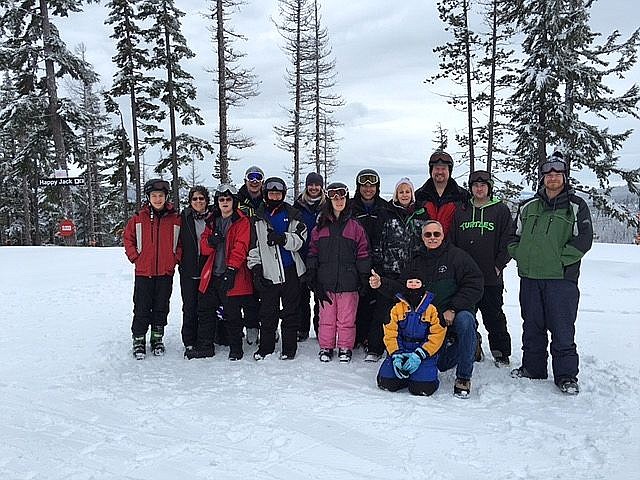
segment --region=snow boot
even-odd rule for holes
[[[340,348],[338,351],[338,358],[341,363],[347,363],[351,361],[352,357],[352,350],[350,349],[346,349]]]
[[[454,396],[458,398],[464,399],[468,399],[470,395],[471,385],[471,380],[456,378],[454,385]]]
[[[557,385],[561,392],[567,395],[578,395],[579,391],[579,387],[577,379],[573,378],[566,378],[559,381]]]
[[[185,357],[190,360],[192,359],[205,358],[210,358],[215,356],[215,350],[213,345],[209,346],[197,346],[192,349],[185,352]]]
[[[228,357],[229,361],[238,361],[242,359],[243,357],[243,351],[241,350],[238,351],[230,350]]]
[[[333,349],[321,349],[318,354],[319,358],[320,361],[325,363],[331,361],[333,357],[333,353],[334,353]]]
[[[501,351],[497,350],[492,350],[491,352],[494,358],[494,365],[499,368],[504,367],[508,367],[510,364],[510,360],[508,355],[504,355]]]
[[[143,360],[146,355],[146,335],[138,337],[133,336],[133,348],[132,352],[135,359],[138,360]]]
[[[382,355],[381,353],[374,352],[367,349],[366,354],[364,360],[366,362],[377,362],[381,359]]]
[[[164,328],[163,326],[151,326],[150,342],[151,348],[153,352],[154,356],[163,356],[165,352],[165,347],[163,342]]]

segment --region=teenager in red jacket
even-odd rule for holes
[[[133,336],[133,356],[139,360],[144,359],[146,354],[146,333],[151,325],[151,335],[150,342],[154,355],[159,356],[164,354],[163,336],[168,314],[175,267],[181,256],[179,237],[181,220],[171,203],[167,202],[169,191],[169,184],[166,180],[155,179],[147,181],[143,189],[149,201],[128,221],[123,234],[123,241],[128,259],[135,264],[134,303],[134,315],[131,329]]]
[[[187,359],[212,357],[215,353],[214,344],[216,328],[225,328],[230,347],[229,360],[236,361],[243,357],[242,340],[243,322],[241,312],[244,297],[253,294],[251,275],[247,267],[247,256],[250,239],[250,220],[238,207],[237,190],[232,185],[222,184],[215,191],[213,212],[207,219],[207,225],[201,237],[201,253],[208,256],[201,273],[198,302],[198,321],[196,341],[193,349],[186,352]],[[224,311],[224,321],[218,321],[216,312],[221,305]]]

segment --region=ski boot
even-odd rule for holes
[[[132,349],[133,357],[137,360],[143,360],[146,355],[146,335],[144,336],[138,336],[140,337],[133,336],[133,351]]]
[[[150,342],[151,346],[154,356],[163,356],[165,352],[165,347],[163,342],[164,328],[163,326],[152,326],[151,329]]]

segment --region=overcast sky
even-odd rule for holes
[[[386,0],[321,0],[321,14],[328,31],[337,65],[338,81],[336,90],[347,103],[336,116],[345,124],[337,133],[341,138],[338,155],[339,167],[334,179],[344,181],[352,188],[356,172],[362,168],[376,168],[382,177],[383,191],[390,192],[400,176],[409,176],[417,187],[427,179],[426,160],[434,148],[433,137],[438,121],[449,130],[450,152],[457,160],[463,151],[453,142],[454,133],[465,127],[465,115],[448,106],[443,96],[451,90],[446,84],[425,84],[424,79],[436,72],[437,59],[431,50],[448,39],[438,18],[435,2],[412,0],[393,2]],[[286,123],[285,109],[290,105],[284,78],[288,62],[281,49],[282,41],[270,19],[277,17],[277,0],[248,0],[248,4],[233,16],[232,23],[236,31],[249,37],[235,47],[247,52],[246,65],[252,66],[261,83],[259,96],[250,99],[243,108],[230,110],[230,124],[242,127],[244,133],[254,138],[256,146],[239,154],[243,159],[231,165],[233,181],[240,184],[245,169],[252,164],[261,165],[267,175],[284,176],[284,170],[291,165],[291,154],[277,148],[272,126]],[[191,128],[190,133],[212,140],[217,123],[216,85],[209,71],[216,62],[207,20],[202,16],[209,8],[209,1],[177,0],[175,4],[187,14],[183,19],[183,32],[197,57],[184,65],[197,80],[198,102],[206,122],[205,127]],[[62,24],[59,19],[55,20],[69,49],[82,42],[87,46],[87,57],[101,76],[101,84],[109,89],[113,72],[111,57],[115,54],[110,28],[104,25],[105,11],[103,6],[91,5]],[[592,30],[606,34],[618,28],[627,37],[637,26],[637,15],[630,15],[632,0],[600,0],[592,8]],[[612,132],[634,127],[635,132],[620,153],[625,167],[640,167],[640,122],[636,119],[614,119],[608,123]],[[640,67],[636,66],[627,78],[612,84],[621,91],[634,83],[640,83]],[[214,160],[212,156],[200,168],[202,182],[211,186],[218,182],[211,178]],[[468,175],[468,166],[456,165],[453,174],[463,180]],[[152,152],[144,159],[149,163],[157,163],[159,153]]]

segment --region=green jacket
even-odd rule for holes
[[[549,199],[543,186],[534,197],[521,203],[514,224],[515,241],[509,244],[508,251],[517,262],[519,276],[534,279],[564,279],[577,282],[579,274],[580,260],[591,247],[593,239],[593,230],[591,216],[586,202],[575,194],[573,189],[566,189],[553,199]]]

